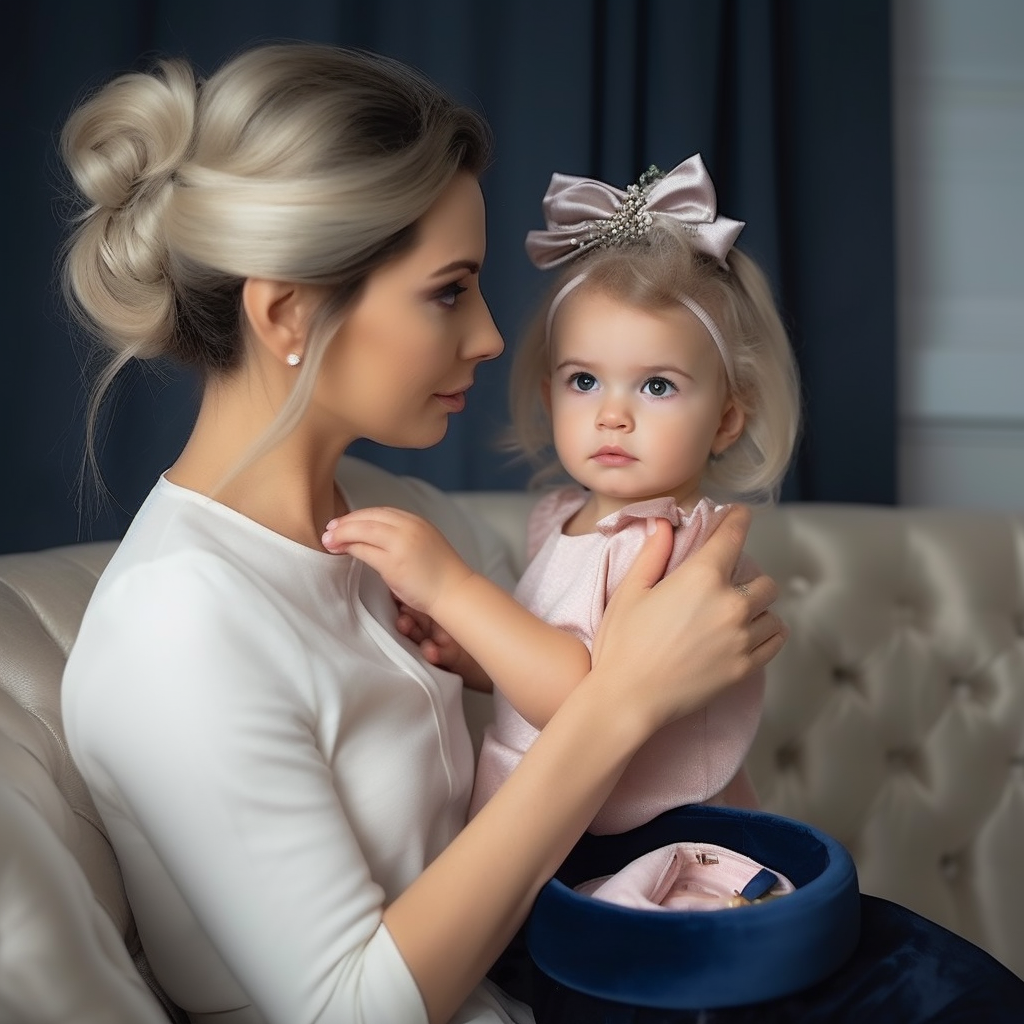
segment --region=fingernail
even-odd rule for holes
[[[657,528],[657,522],[655,518],[648,518],[646,521],[646,532],[648,535],[652,535],[656,532]]]
[[[335,528],[338,524],[338,519],[333,519],[326,525],[325,530],[331,530]]]
[[[322,543],[325,547],[330,547],[332,539],[332,536],[329,530],[323,534],[321,539]]]

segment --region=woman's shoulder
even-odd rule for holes
[[[222,709],[241,702],[255,689],[285,693],[286,667],[304,659],[304,634],[289,597],[278,594],[275,579],[299,589],[280,573],[262,577],[257,569],[247,570],[235,553],[204,542],[202,530],[190,523],[161,524],[141,523],[136,531],[129,531],[103,573],[88,604],[63,674],[62,701],[71,719],[91,722],[97,736],[106,735],[106,728],[85,710],[91,705],[134,709],[132,720],[145,713],[146,701],[168,713],[216,700]]]
[[[220,586],[233,587],[241,581],[238,546],[253,543],[253,536],[241,541],[237,531],[245,524],[244,517],[237,516],[241,523],[231,524],[229,517],[236,514],[199,494],[171,484],[162,477],[143,503],[97,584],[94,600],[102,598],[109,592],[124,588],[129,580],[136,587],[139,581],[148,581],[156,592],[187,587],[197,580],[218,581]]]
[[[282,538],[209,499],[161,480],[149,495],[99,579],[83,619],[80,636],[136,633],[157,640],[178,636],[182,643],[218,644],[218,638],[236,631],[229,623],[270,623],[291,595],[309,587],[302,569],[303,555],[311,563],[318,555]],[[262,630],[248,628],[245,633],[257,639]]]

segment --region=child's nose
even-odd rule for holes
[[[632,429],[633,423],[633,418],[627,403],[618,398],[612,396],[603,401],[598,412],[597,422],[599,427],[606,429],[627,430]]]

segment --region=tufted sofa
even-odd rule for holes
[[[855,858],[863,891],[893,899],[969,938],[1024,977],[1024,591],[1024,515],[918,509],[793,504],[757,512],[748,549],[781,586],[779,609],[793,631],[784,652],[769,667],[765,715],[748,765],[765,808],[815,824],[845,842]],[[59,691],[62,669],[91,590],[114,545],[100,542],[0,558],[0,1020],[101,1024],[164,1024],[180,1013],[153,995],[113,854],[63,740]],[[514,573],[522,569],[525,519],[534,498],[524,493],[457,494],[459,505],[484,520]],[[488,698],[467,694],[467,718],[477,734],[488,713]]]

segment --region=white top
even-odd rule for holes
[[[208,1013],[229,1024],[303,1024],[308,1021],[380,1024],[416,1024],[427,1020],[419,990],[382,921],[382,912],[452,839],[464,822],[473,775],[473,756],[462,710],[460,678],[426,663],[395,629],[395,603],[380,578],[353,558],[318,552],[284,538],[211,499],[160,479],[97,585],[67,666],[62,690],[67,737],[118,855],[138,929],[153,969],[168,995],[200,1021]],[[437,522],[469,562],[486,573],[499,565],[498,548],[441,493],[417,481],[401,480],[356,460],[344,459],[339,474],[350,507],[381,503],[405,506]],[[453,1020],[483,1024],[509,1019],[483,986]]]

